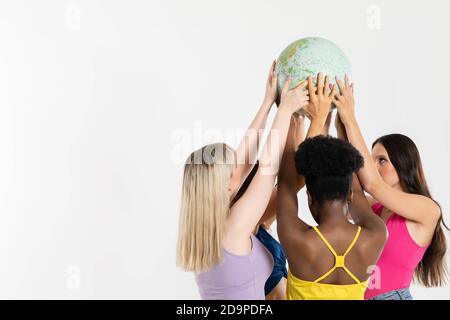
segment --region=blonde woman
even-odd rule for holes
[[[252,233],[263,215],[270,200],[293,113],[308,104],[308,96],[303,85],[289,91],[290,77],[286,82],[282,90],[280,104],[266,142],[262,148],[258,169],[246,191],[238,201],[231,207],[231,201],[256,162],[258,135],[255,131],[264,127],[269,112],[275,100],[277,79],[274,71],[275,63],[273,63],[267,81],[265,98],[236,152],[224,143],[208,145],[192,153],[185,164],[183,182],[177,253],[177,264],[187,271],[194,272],[201,299],[248,299],[265,300],[264,285],[273,268],[273,257]]]

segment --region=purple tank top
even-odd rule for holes
[[[253,235],[251,235],[252,247],[251,252],[245,256],[238,256],[228,252],[222,248],[223,260],[221,264],[217,265],[207,272],[195,274],[195,277],[201,298],[207,300],[265,300],[264,286],[272,271],[273,267],[273,257],[260,241]]]

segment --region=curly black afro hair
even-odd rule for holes
[[[357,150],[349,143],[343,140],[328,136],[317,136],[315,137],[306,139],[299,147],[295,155],[295,164],[298,173],[304,176],[308,190],[314,198],[320,202],[328,200],[345,200],[349,193],[352,181],[352,174],[357,171],[362,167],[364,162],[363,158]]]

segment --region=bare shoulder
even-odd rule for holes
[[[235,228],[226,226],[222,238],[222,247],[229,252],[236,255],[244,255],[248,254],[251,250],[252,245],[251,240],[251,233],[244,232],[241,230],[236,230]]]
[[[373,227],[369,228],[365,228],[361,227],[361,230],[359,238],[359,246],[362,252],[371,253],[376,253],[377,256],[381,252],[385,245],[388,239],[388,231],[386,226],[382,219],[376,216],[375,217],[379,219],[378,223]]]
[[[307,229],[302,225],[298,225],[293,227],[287,232],[287,230],[278,225],[277,230],[278,237],[280,241],[284,248],[288,251],[292,251],[296,252],[300,249],[302,252],[306,250],[310,247],[311,241],[311,229]]]

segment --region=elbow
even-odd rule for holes
[[[373,185],[374,185],[372,181],[361,181],[361,183],[363,190],[369,193],[370,194],[372,194],[373,189],[374,189]]]
[[[380,184],[380,179],[378,179],[375,177],[371,177],[362,180],[361,183],[364,190],[373,196],[376,194]]]

